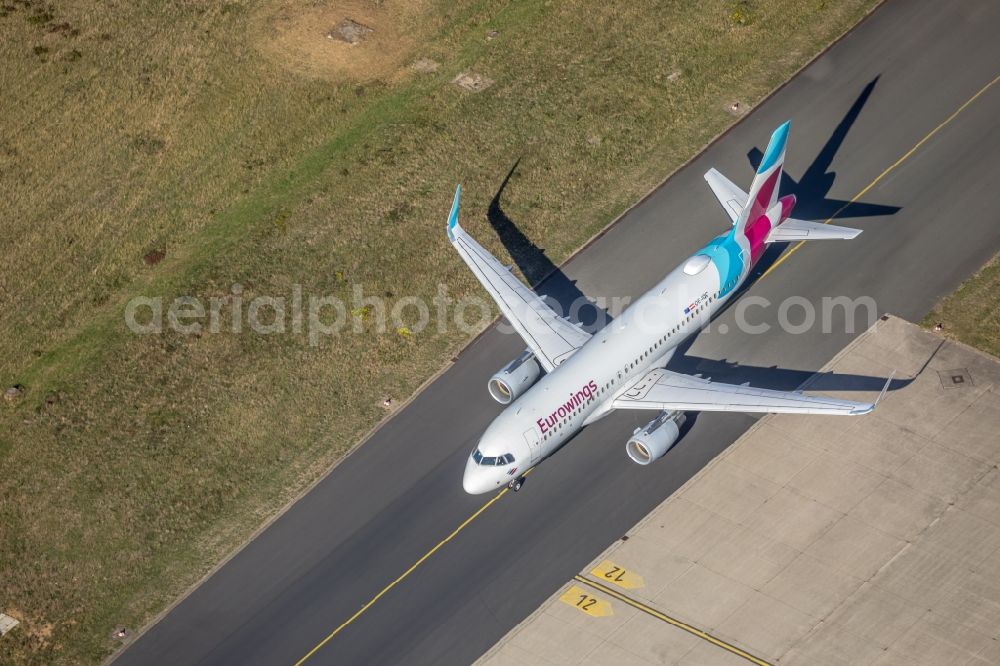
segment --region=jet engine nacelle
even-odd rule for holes
[[[542,371],[540,366],[530,350],[525,350],[524,352],[491,377],[488,383],[488,389],[491,396],[500,404],[507,405],[521,395],[537,381]]]
[[[670,448],[674,445],[679,437],[680,429],[686,417],[683,412],[663,412],[655,419],[642,428],[637,428],[626,444],[626,451],[630,459],[634,462],[641,465],[647,465],[665,455]]]

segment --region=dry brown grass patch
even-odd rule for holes
[[[32,640],[43,647],[48,645],[52,637],[54,626],[51,622],[47,622],[34,617],[29,616],[16,608],[11,608],[4,611],[4,613],[18,621],[19,625],[16,630],[25,632]]]
[[[374,0],[339,0],[306,7],[286,0],[274,4],[262,11],[261,20],[266,27],[260,46],[262,53],[285,69],[299,75],[330,80],[368,81],[377,79],[394,80],[401,78],[415,49],[436,26],[429,0],[408,0],[404,2],[378,2]],[[358,43],[328,38],[328,33],[346,19],[373,29]]]

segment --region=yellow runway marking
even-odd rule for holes
[[[741,649],[692,626],[671,617],[659,611],[601,583],[589,580],[577,574],[574,578],[578,581],[603,592],[659,620],[683,630],[733,654],[760,666],[772,666],[771,664]]]
[[[606,559],[589,572],[603,581],[614,584],[625,589],[636,589],[644,586],[644,581],[642,577],[634,571],[621,567]]]
[[[505,488],[496,495],[465,520],[458,527],[426,553],[398,577],[386,586],[349,618],[336,628],[306,654],[296,662],[294,666],[300,666],[345,628],[365,612],[392,588],[403,580],[443,546],[451,540],[475,519],[507,493],[509,489]]]
[[[565,592],[560,597],[560,601],[569,605],[592,617],[604,617],[613,615],[613,610],[611,605],[607,600],[601,599],[590,594],[579,586],[573,585]]]
[[[997,75],[957,109],[952,114],[933,129],[895,162],[883,171],[872,181],[849,201],[840,208],[829,218],[825,220],[822,224],[830,224],[845,208],[854,203],[864,195],[887,175],[915,153],[919,148],[937,133],[951,122],[970,105],[991,87],[1000,81],[1000,75]],[[758,281],[762,280],[780,265],[807,241],[800,241],[785,253],[761,275]]]

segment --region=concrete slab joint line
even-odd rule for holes
[[[623,593],[598,582],[590,580],[580,575],[573,577],[578,581],[607,594],[646,614],[670,625],[678,628],[724,650],[759,666],[773,666],[769,663],[703,630],[699,629],[672,617]]]

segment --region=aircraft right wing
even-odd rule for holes
[[[743,209],[744,205],[750,196],[713,167],[705,173],[704,177],[718,200],[735,225]]]
[[[460,255],[499,307],[504,316],[523,339],[540,364],[548,373],[569,357],[592,336],[588,333],[557,314],[536,293],[521,282],[511,271],[511,267],[505,266],[464,231],[458,222],[458,211],[461,186],[457,187],[447,229],[449,239]]]
[[[651,371],[637,381],[613,401],[612,406],[617,409],[644,409],[694,411],[733,411],[751,413],[787,413],[843,415],[860,415],[872,411],[887,389],[892,378],[887,381],[875,403],[864,403],[830,398],[823,396],[810,396],[794,391],[780,391],[721,383],[658,368]]]

